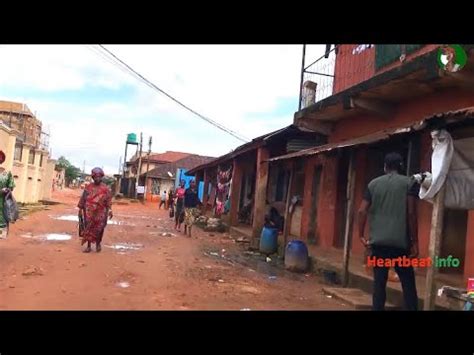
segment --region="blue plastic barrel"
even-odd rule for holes
[[[278,248],[278,229],[274,228],[263,227],[261,234],[260,243],[260,251],[261,253],[269,255],[277,252]]]
[[[288,243],[285,252],[285,267],[287,270],[299,272],[304,272],[307,270],[309,262],[308,250],[304,242],[299,240],[293,240]]]

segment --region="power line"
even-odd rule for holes
[[[221,124],[212,120],[209,118],[202,115],[189,107],[160,88],[140,74],[119,58],[113,53],[102,45],[98,46],[105,51],[110,55],[123,66],[127,68],[129,72],[133,74],[137,78],[142,81],[150,87],[158,91],[166,96],[184,108],[200,118],[205,121],[213,125],[219,129],[227,133],[244,142],[248,142],[249,140],[243,136],[227,128]]]

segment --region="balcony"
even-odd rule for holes
[[[331,133],[335,121],[360,114],[374,115],[386,118],[392,116],[400,102],[414,99],[440,91],[460,87],[474,87],[474,66],[473,45],[463,45],[468,55],[468,64],[460,73],[449,73],[440,69],[437,60],[437,45],[431,45],[361,45],[341,45],[319,58],[304,69],[301,108],[294,116],[294,123],[299,126],[317,131],[327,135]],[[399,56],[401,47],[407,55]]]

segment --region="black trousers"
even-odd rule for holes
[[[412,266],[406,267],[401,267],[397,265],[394,268],[399,277],[402,287],[405,306],[405,310],[418,310],[418,298],[416,289],[415,274]],[[374,274],[373,305],[373,310],[385,310],[386,294],[386,286],[388,277],[389,267],[380,267],[376,266],[373,268]],[[408,251],[403,249],[381,246],[372,245],[370,255],[379,258],[396,258],[406,256],[408,256]]]

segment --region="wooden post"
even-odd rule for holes
[[[207,169],[204,169],[203,176],[203,182],[204,186],[203,191],[203,202],[202,200],[203,206],[203,213],[205,214],[207,210],[207,206],[209,197],[208,193],[209,183],[209,174]]]
[[[407,162],[406,171],[406,175],[409,176],[411,169],[411,165],[413,150],[413,138],[410,138],[409,144],[408,147]]]
[[[291,221],[292,213],[289,211],[291,203],[292,193],[293,180],[294,174],[294,167],[293,162],[291,162],[289,182],[288,183],[287,194],[286,198],[284,227],[283,238],[283,244],[281,250],[281,255],[284,256],[284,254],[287,242],[288,237],[291,227]]]
[[[231,191],[231,205],[229,215],[230,213],[230,226],[234,226],[238,224],[238,213],[241,190],[242,178],[243,174],[241,162],[238,161],[238,158],[234,158],[233,165],[233,171]]]
[[[145,181],[144,185],[145,187],[145,202],[147,198],[147,194],[150,198],[150,202],[151,200],[151,195],[148,190],[148,181],[149,163],[151,151],[152,142],[152,138],[150,135],[149,140],[149,148],[147,154],[147,165]]]
[[[354,203],[355,181],[355,163],[356,155],[354,150],[352,150],[349,164],[348,175],[348,179],[346,192],[347,204],[347,208],[345,224],[344,244],[343,265],[342,286],[347,287],[349,280],[349,265],[352,235],[354,215]]]
[[[256,171],[255,193],[254,200],[254,210],[252,228],[252,235],[253,239],[257,240],[260,236],[264,223],[264,218],[266,211],[266,204],[267,196],[266,196],[268,180],[269,164],[267,160],[269,159],[269,151],[267,147],[262,146],[258,148],[257,154]]]
[[[139,198],[138,197],[138,190],[137,192],[138,187],[140,184],[141,166],[142,164],[142,155],[143,137],[143,133],[140,133],[140,143],[139,154],[138,169],[136,181],[135,190],[135,199]]]
[[[435,264],[435,258],[439,255],[441,247],[443,224],[444,211],[445,189],[444,183],[443,185],[435,197],[433,205],[431,226],[429,248],[429,256],[432,261],[432,265],[427,270],[425,291],[424,304],[424,310],[433,310],[435,305],[436,295],[436,285],[435,278],[437,271]]]

